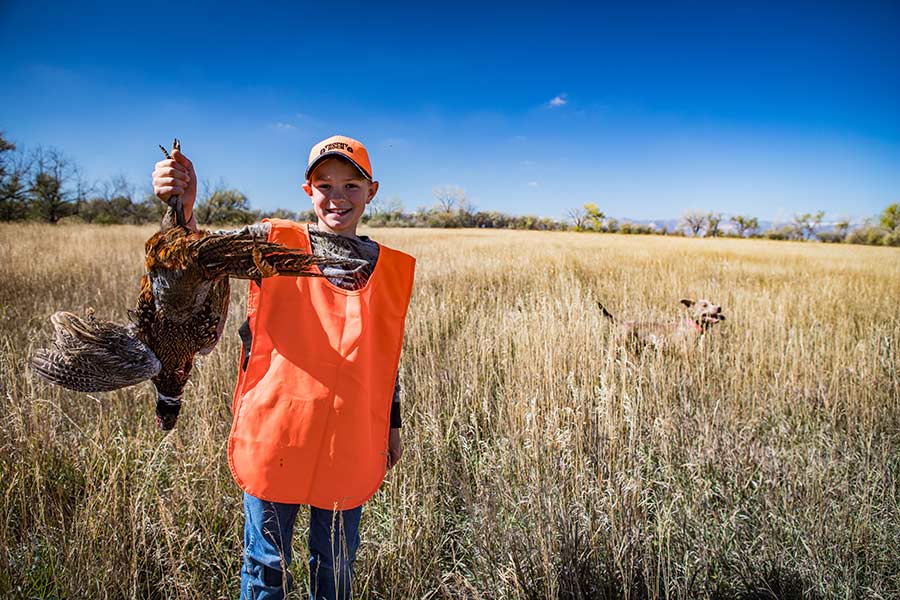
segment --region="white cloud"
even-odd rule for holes
[[[527,185],[532,188],[536,188],[540,186],[539,182],[535,181],[529,181]]]
[[[270,126],[274,129],[284,131],[289,131],[297,129],[296,126],[289,123],[281,122],[276,122]]]
[[[568,102],[566,93],[561,93],[550,100],[546,105],[550,108],[556,108],[561,107],[567,104]]]

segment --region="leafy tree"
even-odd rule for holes
[[[846,218],[843,218],[834,223],[834,232],[837,237],[842,241],[846,239],[849,230],[850,224],[850,220]]]
[[[71,161],[55,149],[37,151],[29,193],[29,202],[32,212],[40,219],[50,223],[57,223],[61,218],[71,215],[76,211],[73,201],[77,195],[72,189],[75,180],[79,178],[77,169]]]
[[[825,214],[825,211],[818,211],[815,213],[796,213],[792,225],[796,237],[800,239],[810,239],[815,236],[817,228],[820,226]]]
[[[74,212],[74,208],[63,190],[62,181],[48,172],[40,172],[35,175],[30,191],[31,203],[38,217],[50,223],[56,223],[62,218]]]
[[[223,189],[214,189],[207,198],[195,207],[198,223],[209,224],[218,223],[247,224],[257,221],[259,215],[251,209],[248,198],[237,189]]]
[[[16,145],[3,137],[3,132],[0,132],[0,220],[9,221],[24,219],[27,215],[28,187],[29,172],[31,168],[31,160],[20,152],[16,152]]]
[[[711,211],[706,214],[706,218],[707,228],[705,234],[706,237],[718,237],[719,233],[719,227],[723,217],[721,213]]]
[[[848,234],[846,241],[851,244],[880,245],[888,245],[889,239],[886,231],[883,227],[875,226],[870,222],[854,230]]]
[[[651,234],[655,232],[652,227],[648,225],[643,225],[626,221],[621,224],[619,228],[619,232],[625,234]]]
[[[160,222],[168,207],[155,196],[152,191],[145,194],[143,199],[137,206],[138,213],[141,214],[141,223],[158,223]]]
[[[310,208],[310,209],[303,211],[297,211],[297,221],[301,222],[305,222],[314,223],[317,221],[317,216],[314,209]]]
[[[262,217],[266,218],[285,219],[285,220],[300,221],[298,213],[282,208],[278,208],[273,211],[265,213],[262,213]]]
[[[744,237],[746,233],[752,235],[759,227],[759,222],[757,218],[744,215],[736,215],[730,220],[735,224],[739,236]]]
[[[893,203],[885,208],[880,217],[880,225],[884,228],[890,231],[895,231],[900,230],[900,203]]]
[[[850,225],[850,220],[847,218],[842,218],[835,222],[831,231],[821,231],[816,234],[816,238],[820,241],[826,243],[840,243],[846,241]]]
[[[16,145],[4,138],[5,132],[0,131],[0,156],[2,153],[16,149]],[[0,174],[3,174],[2,167],[2,161],[0,161]]]
[[[787,240],[796,239],[796,232],[795,228],[789,225],[778,227],[774,227],[764,232],[764,237],[771,240]]]
[[[595,231],[601,231],[603,228],[603,223],[606,217],[604,213],[600,211],[595,203],[584,203],[583,208],[586,214],[586,226]]]

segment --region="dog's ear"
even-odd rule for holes
[[[693,306],[695,303],[695,301],[690,299],[681,299],[680,302],[685,306],[689,308]]]

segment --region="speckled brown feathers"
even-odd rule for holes
[[[133,326],[123,326],[96,320],[89,309],[84,318],[68,312],[57,312],[50,318],[55,328],[56,337],[53,350],[37,350],[32,358],[32,365],[36,373],[48,380],[73,390],[86,392],[109,391],[136,384],[154,376],[161,370],[161,364],[152,351],[135,336]]]
[[[260,280],[272,276],[323,276],[319,268],[336,267],[353,270],[363,266],[365,261],[353,259],[330,259],[315,256],[257,238],[247,229],[223,234],[194,231],[182,225],[181,202],[169,199],[170,206],[161,229],[146,242],[145,270],[136,307],[129,312],[131,322],[125,326],[95,319],[91,310],[85,319],[60,311],[50,318],[57,332],[53,350],[38,350],[31,360],[35,373],[52,383],[78,391],[107,391],[132,385],[151,377],[157,391],[157,416],[161,429],[174,427],[181,404],[181,396],[190,375],[196,355],[210,353],[220,337],[226,320],[229,296],[229,278]]]

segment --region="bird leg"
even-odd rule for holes
[[[184,227],[187,223],[184,217],[184,212],[183,203],[180,195],[173,195],[168,198],[166,202],[174,213],[175,221],[176,225]],[[167,159],[171,160],[172,158],[168,151],[163,145],[158,145]],[[173,151],[181,149],[179,140],[175,138],[172,145]]]

